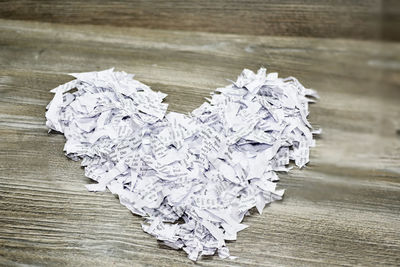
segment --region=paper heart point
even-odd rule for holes
[[[307,119],[309,102],[314,101],[309,96],[317,97],[316,92],[305,88],[293,77],[279,78],[276,72],[267,74],[263,67],[256,73],[245,69],[235,82],[223,88],[216,89],[211,98],[188,115],[172,112],[166,113],[168,104],[162,103],[166,94],[154,91],[144,84],[133,79],[133,75],[111,69],[105,71],[70,74],[77,79],[51,90],[56,95],[47,107],[46,124],[50,129],[64,133],[67,140],[64,149],[67,156],[75,160],[81,159],[87,176],[99,183],[87,185],[89,191],[103,191],[107,188],[114,194],[118,195],[121,203],[134,213],[146,218],[142,229],[174,249],[183,249],[191,260],[196,260],[202,255],[213,255],[216,251],[223,258],[230,256],[224,240],[235,240],[237,233],[248,226],[240,223],[254,206],[261,213],[265,205],[282,197],[284,190],[276,189],[277,176],[276,171],[287,171],[290,159],[300,168],[309,161],[309,147],[314,146],[313,132]],[[69,93],[74,87],[77,91]]]

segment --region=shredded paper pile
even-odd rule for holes
[[[105,71],[70,74],[77,78],[50,91],[56,94],[47,107],[47,125],[50,129],[64,133],[67,140],[64,149],[68,157],[74,160],[82,159],[81,165],[85,167],[85,175],[98,183],[86,185],[88,191],[104,191],[108,189],[119,196],[120,202],[135,214],[145,217],[142,229],[174,249],[183,249],[194,262],[202,255],[212,255],[217,252],[221,258],[231,257],[225,240],[236,240],[237,233],[248,226],[240,223],[254,206],[260,214],[266,204],[282,198],[284,190],[276,188],[278,177],[276,171],[288,171],[290,159],[299,167],[303,167],[309,160],[309,148],[315,145],[312,134],[316,134],[307,120],[308,104],[314,100],[306,96],[317,97],[316,91],[304,88],[294,77],[279,78],[276,72],[267,74],[263,67],[256,74],[246,68],[232,84],[215,90],[207,101],[188,115],[172,112],[166,113],[168,104],[162,103],[167,94],[154,91],[144,84],[134,79],[133,75],[111,69]]]

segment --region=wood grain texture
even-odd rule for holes
[[[7,20],[0,20],[0,265],[14,265],[125,266],[298,266],[359,265],[364,266],[399,265],[400,259],[400,44],[394,43],[291,37],[268,37],[112,27],[107,26],[67,25]],[[62,135],[48,134],[45,125],[45,107],[53,96],[47,91],[72,78],[64,73],[107,69],[112,67],[136,74],[136,78],[156,89],[168,93],[169,111],[187,112],[198,106],[211,91],[228,83],[225,79],[234,79],[244,67],[256,70],[262,65],[285,76],[296,76],[305,86],[317,89],[321,97],[319,102],[311,106],[310,122],[317,127],[322,127],[324,131],[311,153],[311,161],[305,169],[282,174],[280,186],[287,189],[284,199],[267,206],[262,215],[255,214],[244,219],[250,227],[239,233],[237,241],[229,243],[231,254],[240,257],[234,261],[222,260],[216,256],[203,258],[196,264],[187,259],[185,253],[167,248],[141,230],[141,218],[133,215],[110,193],[89,193],[83,185],[89,182],[79,164],[67,159],[62,151],[65,140]]]
[[[378,39],[382,38],[400,40],[400,35],[399,31],[392,22],[400,13],[399,9],[392,9],[393,4],[385,0],[326,0],[322,1],[310,0],[215,0],[211,1],[181,0],[166,1],[160,0],[124,0],[112,1],[90,0],[85,1],[79,0],[68,1],[56,0],[2,0],[0,4],[0,18],[29,20],[75,24],[92,24],[142,27],[156,29],[185,30],[196,31],[259,35],[292,36],[330,37],[366,39]]]
[[[382,21],[381,30],[382,28],[381,36],[383,40],[396,41],[400,41],[400,1],[394,0],[384,0],[382,3]]]

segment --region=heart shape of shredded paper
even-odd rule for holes
[[[309,161],[309,147],[315,145],[312,135],[311,126],[307,120],[309,102],[314,101],[306,95],[317,97],[316,92],[305,88],[293,77],[282,79],[275,73],[266,74],[266,69],[261,68],[256,74],[246,68],[235,82],[223,88],[216,89],[211,98],[188,115],[172,112],[166,113],[168,105],[162,102],[166,94],[154,91],[144,84],[133,79],[133,75],[111,69],[105,71],[70,74],[77,79],[51,90],[56,95],[47,107],[46,124],[50,129],[64,133],[67,140],[64,149],[68,157],[75,160],[81,159],[87,176],[99,183],[87,185],[89,191],[103,191],[107,188],[114,194],[118,195],[121,203],[134,213],[147,218],[142,225],[143,230],[175,249],[183,249],[191,260],[197,260],[200,255],[212,255],[217,251],[222,259],[230,256],[224,240],[236,240],[237,232],[248,227],[240,222],[254,205],[261,214],[265,204],[281,198],[285,190],[276,190],[277,171],[288,171],[289,160],[293,160],[297,166],[302,167]],[[69,93],[75,87],[77,91]]]

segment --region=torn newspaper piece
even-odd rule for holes
[[[216,89],[209,102],[203,104],[189,115],[171,112],[166,114],[167,104],[163,103],[166,94],[154,91],[144,84],[133,79],[133,75],[111,69],[104,71],[72,74],[76,79],[52,90],[54,97],[47,107],[46,124],[50,129],[64,133],[67,140],[64,149],[68,157],[75,160],[82,159],[82,164],[85,168],[85,175],[98,183],[87,185],[88,191],[103,191],[107,189],[119,196],[120,202],[135,214],[145,217],[143,230],[175,249],[183,249],[194,262],[202,255],[212,255],[217,252],[221,258],[230,257],[225,241],[236,239],[237,233],[248,226],[241,223],[244,217],[255,206],[260,214],[267,203],[281,199],[284,191],[276,187],[278,177],[275,171],[287,171],[290,159],[301,169],[309,160],[309,148],[315,145],[311,126],[307,120],[309,102],[314,101],[306,96],[317,97],[316,91],[304,88],[294,77],[282,79],[275,73],[266,74],[266,69],[262,68],[256,74],[246,68],[235,82],[223,88]],[[69,92],[74,87],[77,91]]]

